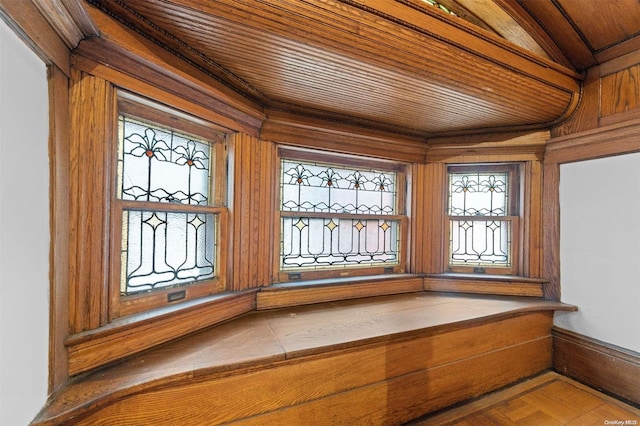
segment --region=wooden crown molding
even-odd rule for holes
[[[134,79],[154,87],[161,87],[170,93],[214,112],[219,116],[219,124],[234,131],[241,131],[256,136],[265,118],[262,106],[255,103],[222,83],[204,69],[183,60],[158,46],[153,42],[114,20],[103,12],[91,6],[87,10],[100,32],[100,37],[83,40],[75,51],[76,60],[75,65],[110,81],[118,73],[122,75],[121,79]],[[128,82],[129,86],[139,84]]]
[[[490,156],[505,161],[530,160],[541,160],[546,142],[549,138],[549,132],[545,131],[501,133],[428,139],[429,149],[426,156],[429,161],[441,162],[470,161],[474,158]]]
[[[559,164],[585,160],[640,151],[640,119],[635,119],[624,122],[550,139],[547,144],[544,158],[545,164],[559,163]]]
[[[34,4],[39,11],[64,42],[71,51],[85,38],[98,37],[100,32],[79,0],[32,0]]]
[[[363,128],[349,124],[332,122],[322,119],[278,111],[268,111],[268,118],[262,127],[260,135],[261,139],[286,144],[334,151],[342,153],[368,156],[385,159],[423,163],[427,150],[427,145],[422,138],[396,134],[368,128]]]

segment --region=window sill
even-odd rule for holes
[[[255,296],[257,289],[243,292],[219,294],[138,314],[120,318],[100,328],[79,333],[68,337],[65,342],[69,352],[69,375],[72,376],[121,359],[174,339],[241,315],[255,309]]]
[[[533,278],[517,276],[474,274],[448,273],[444,274],[426,274],[424,280],[424,289],[428,291],[433,291],[456,292],[478,294],[489,294],[515,296],[536,297],[544,297],[543,286],[549,281],[541,278]]]
[[[168,387],[191,386],[195,382],[213,381],[244,372],[253,373],[287,363],[300,363],[306,358],[380,345],[385,355],[391,343],[432,336],[536,312],[549,313],[558,310],[575,311],[575,307],[558,302],[525,298],[478,296],[451,296],[434,293],[419,293],[384,297],[380,299],[339,303],[286,309],[270,312],[256,312],[211,328],[138,355],[121,363],[82,376],[70,382],[56,394],[34,421],[33,425],[53,425],[79,422],[103,408],[141,393]]]
[[[257,296],[257,310],[261,310],[326,302],[376,296],[416,292],[423,291],[423,274],[385,274],[380,275],[360,276],[300,281],[275,284],[261,289]]]

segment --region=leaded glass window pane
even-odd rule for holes
[[[281,163],[281,225],[281,270],[339,268],[358,266],[386,266],[399,264],[399,252],[401,221],[398,216],[397,199],[398,176],[395,171],[358,168],[349,166],[283,159]]]
[[[508,189],[509,174],[506,172],[499,173],[480,172],[476,173],[450,173],[450,178],[449,215],[456,216],[503,216],[507,215],[508,197]]]
[[[489,170],[485,167],[478,171],[465,172],[459,168],[449,173],[449,192],[448,213],[450,217],[449,266],[466,265],[488,267],[512,267],[512,255],[513,213],[510,207],[512,190],[510,180],[512,171]]]
[[[510,255],[510,247],[511,223],[507,221],[492,220],[488,221],[480,220],[451,220],[451,251],[450,265],[481,264],[506,267],[511,266]]]
[[[393,263],[398,263],[398,250],[399,221],[393,221],[382,219],[357,219],[290,217],[283,217],[282,222],[282,269],[288,269],[345,266],[354,266]]]
[[[210,143],[165,128],[121,115],[119,119],[118,163],[117,176],[118,197],[123,203],[120,293],[125,296],[209,280],[215,277],[216,239],[217,215],[201,210],[210,204],[212,151]],[[147,203],[142,207],[135,207],[138,202]],[[175,204],[182,205],[181,210],[176,210]]]
[[[118,179],[119,199],[130,200],[178,203],[196,205],[207,205],[209,200],[211,148],[208,143],[153,125],[134,120],[120,115],[119,123],[120,143],[119,148]]]
[[[366,170],[293,161],[282,160],[282,210],[300,212],[322,212],[360,214],[374,214],[391,215],[396,214],[396,173],[387,171]]]
[[[202,280],[213,278],[214,274],[215,232],[216,217],[212,214],[202,214],[171,212],[124,210],[123,215],[122,252],[122,264],[121,294],[127,295],[180,285]]]

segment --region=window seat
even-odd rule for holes
[[[253,312],[138,355],[117,364],[76,377],[52,398],[33,423],[37,425],[72,424],[215,424],[243,419],[246,423],[271,421],[288,422],[313,414],[347,421],[355,419],[339,417],[359,415],[358,400],[372,423],[407,421],[433,410],[492,390],[551,367],[551,336],[552,311],[577,309],[573,306],[542,299],[476,295],[458,295],[430,292],[418,292]],[[439,386],[453,391],[444,394]]]

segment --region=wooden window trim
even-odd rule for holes
[[[351,167],[365,167],[369,169],[378,169],[396,172],[397,184],[396,202],[398,214],[383,217],[399,222],[399,233],[398,264],[383,266],[350,266],[321,269],[303,269],[284,271],[280,269],[280,247],[281,221],[283,217],[301,216],[296,212],[282,212],[281,207],[281,199],[279,190],[274,198],[275,202],[274,239],[273,244],[275,257],[273,256],[274,283],[283,283],[301,280],[311,280],[384,275],[401,274],[405,273],[407,259],[409,224],[407,201],[407,189],[410,177],[408,165],[398,161],[358,157],[352,155],[283,146],[277,148],[277,158],[275,176],[275,181],[280,189],[281,170],[282,158],[311,162],[323,163]],[[328,214],[304,213],[304,217],[327,217]],[[332,217],[352,218],[353,214],[332,214]],[[379,219],[381,215],[368,215],[364,214],[357,217]],[[290,274],[294,274],[298,278],[293,279]]]
[[[444,205],[448,213],[449,207],[448,203],[449,191],[449,174],[454,173],[479,172],[509,172],[509,214],[502,216],[452,216],[445,212],[443,224],[445,239],[443,243],[444,251],[443,268],[446,273],[479,275],[483,274],[494,275],[518,276],[523,269],[522,260],[524,256],[523,251],[523,245],[525,224],[523,199],[525,190],[524,164],[520,162],[510,162],[506,163],[477,163],[451,164],[446,167],[445,192],[446,199]],[[449,262],[450,256],[451,221],[457,218],[463,218],[467,220],[478,221],[490,219],[509,222],[511,229],[510,266],[495,266],[497,267],[472,265],[453,265]]]
[[[239,292],[215,294],[185,302],[178,305],[171,305],[117,319],[102,327],[74,334],[65,339],[64,343],[68,350],[69,356],[68,375],[73,376],[125,358],[176,338],[184,336],[210,326],[232,319],[255,309],[257,288]]]
[[[70,262],[68,330],[64,336],[64,346],[67,357],[65,376],[73,376],[103,366],[171,340],[238,316],[255,309],[255,291],[226,292],[231,231],[225,223],[232,221],[227,207],[226,148],[227,136],[221,133],[223,128],[154,101],[118,89],[113,83],[74,69],[70,86],[70,177],[69,194]],[[119,113],[150,121],[209,140],[216,152],[211,155],[220,161],[219,170],[223,171],[210,189],[213,206],[204,208],[220,216],[219,277],[215,293],[205,292],[190,300],[184,300],[150,310],[117,317],[113,315],[111,298],[115,293],[119,297],[119,271],[117,271],[118,292],[110,291],[113,284],[113,250],[119,248],[114,233],[120,234],[118,222],[113,220],[116,195],[115,175],[117,150],[116,137],[117,119]],[[168,204],[167,209],[176,208]]]
[[[119,89],[116,93],[117,101],[117,117],[121,115],[141,120],[151,125],[200,138],[210,144],[212,157],[209,196],[211,201],[208,206],[177,205],[173,204],[122,200],[117,195],[118,190],[117,185],[113,185],[111,204],[110,249],[110,262],[109,307],[108,320],[112,322],[115,318],[134,314],[175,303],[180,303],[217,293],[223,292],[226,288],[225,271],[227,250],[221,248],[227,243],[228,213],[225,205],[226,195],[226,159],[224,142],[226,138],[219,131],[219,127],[215,125],[137,96]],[[216,275],[211,279],[182,286],[163,289],[124,297],[120,296],[122,223],[124,211],[139,211],[142,210],[169,212],[214,214],[216,224]],[[114,139],[110,159],[113,176],[117,176],[118,143]],[[179,294],[179,300],[171,301],[171,294]],[[116,121],[113,134],[118,134]]]

